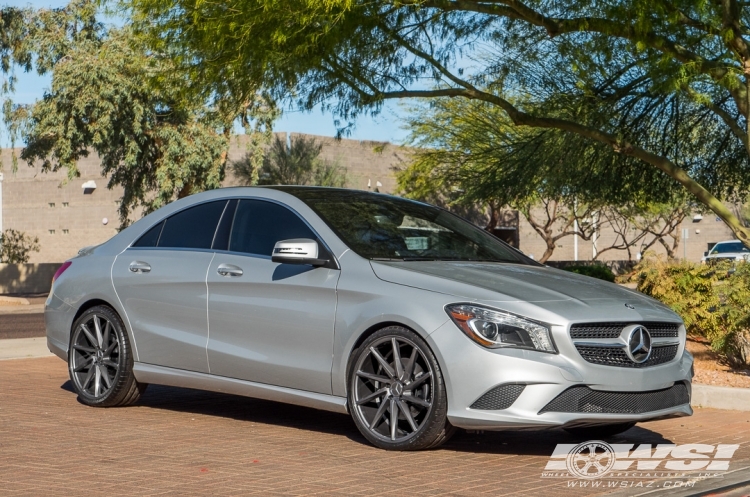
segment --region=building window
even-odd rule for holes
[[[53,229],[52,229],[48,230],[48,231],[50,235],[54,235],[55,234],[55,230]]]
[[[69,202],[63,202],[62,205],[63,208],[65,208],[69,207]]]
[[[50,208],[54,208],[55,207],[55,203],[52,202],[48,203],[48,204]]]
[[[62,229],[62,234],[66,235],[69,234],[69,230],[67,229]]]

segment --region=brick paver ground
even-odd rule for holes
[[[348,416],[240,397],[182,389],[151,386],[139,405],[127,408],[97,409],[80,405],[71,389],[64,362],[56,358],[0,361],[0,495],[176,495],[384,495],[587,495],[597,491],[566,488],[564,482],[539,477],[556,443],[578,442],[563,431],[470,433],[460,432],[440,450],[415,453],[392,453],[373,448],[364,441]],[[733,464],[750,459],[750,413],[697,409],[695,417],[641,424],[614,441],[632,443],[742,443]]]

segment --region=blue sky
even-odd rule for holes
[[[375,118],[367,116],[359,118],[349,138],[360,140],[390,141],[396,143],[400,143],[405,139],[407,132],[401,128],[403,111],[397,102],[391,102],[383,108],[382,112]],[[287,109],[274,127],[277,131],[296,132],[330,136],[335,135],[336,129],[333,116],[329,113],[323,113],[318,109],[308,113]],[[17,73],[18,81],[13,99],[17,103],[31,103],[43,96],[45,89],[49,88],[51,79],[49,76],[42,77],[34,73]],[[53,8],[66,5],[68,1],[54,0],[36,0],[32,1],[5,1],[5,5],[44,7]],[[10,145],[6,133],[3,129],[1,141],[4,148]]]

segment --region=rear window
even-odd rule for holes
[[[226,199],[202,204],[188,208],[169,217],[163,223],[157,246],[161,248],[181,248],[210,249],[212,244],[219,220],[227,203]],[[145,234],[134,246],[154,246],[152,245],[138,245],[142,242],[150,243],[154,236],[152,232],[156,227],[154,227]]]

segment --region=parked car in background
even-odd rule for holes
[[[392,196],[344,189],[297,187],[215,189],[176,201],[134,223],[102,245],[81,252],[58,270],[45,308],[48,348],[67,362],[73,386],[82,404],[104,407],[134,404],[149,383],[226,392],[350,414],[364,437],[378,447],[394,450],[426,449],[443,444],[458,427],[475,430],[563,428],[587,440],[617,434],[642,421],[692,415],[690,403],[693,358],[685,348],[686,330],[680,317],[660,302],[615,284],[541,265],[483,230],[439,207]]]
[[[741,242],[737,240],[717,242],[711,249],[710,251],[704,252],[704,255],[701,260],[702,263],[712,263],[722,261],[750,261],[750,250]]]

